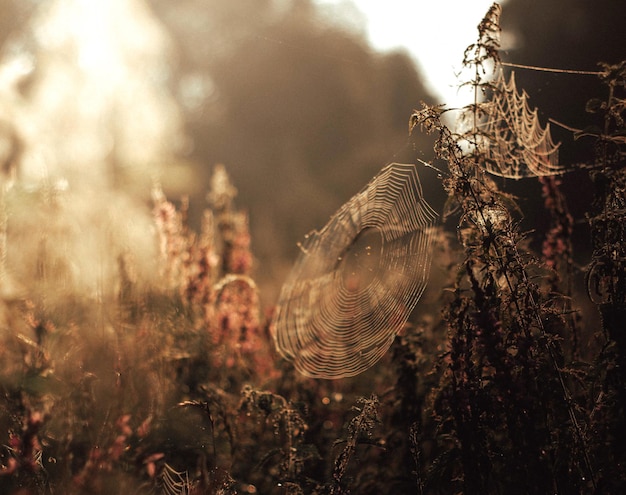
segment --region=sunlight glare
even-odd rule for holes
[[[28,279],[33,259],[37,259],[38,239],[45,237],[47,258],[52,265],[67,266],[61,277],[49,278],[65,288],[71,279],[86,294],[101,294],[103,290],[113,290],[118,271],[117,253],[126,252],[137,260],[137,271],[148,277],[154,272],[155,253],[151,235],[151,218],[145,204],[154,181],[163,181],[182,137],[180,113],[168,89],[170,39],[168,34],[144,0],[55,0],[43,5],[35,14],[26,34],[12,42],[20,49],[4,55],[0,63],[0,90],[4,97],[5,112],[12,115],[13,132],[19,139],[18,183],[35,196],[42,190],[58,202],[53,210],[44,202],[19,210],[21,217],[15,219],[14,235],[24,240],[11,258],[12,268],[24,279]],[[27,81],[28,92],[20,89],[21,81]],[[45,236],[40,233],[45,224]]]
[[[467,46],[477,39],[477,26],[489,8],[493,4],[493,0],[438,0],[424,1],[388,0],[384,2],[377,0],[317,0],[318,4],[331,8],[351,3],[363,14],[367,22],[366,31],[370,42],[377,49],[383,51],[398,49],[406,49],[414,59],[424,76],[428,89],[438,98],[450,108],[456,108],[466,105],[474,99],[471,91],[459,90],[457,76],[461,70],[464,51]]]
[[[143,0],[57,0],[44,10],[33,28],[38,45],[36,55],[38,68],[36,85],[32,98],[34,115],[25,121],[48,127],[33,129],[33,144],[40,144],[44,135],[49,142],[45,151],[48,171],[54,172],[56,163],[65,169],[62,174],[69,168],[80,169],[84,179],[85,168],[91,169],[94,181],[103,180],[109,172],[102,169],[111,158],[121,164],[139,169],[154,168],[157,161],[168,155],[163,143],[172,144],[168,136],[176,136],[178,123],[174,104],[163,91],[168,69],[166,59],[169,47],[169,38]],[[97,168],[103,173],[94,173]]]

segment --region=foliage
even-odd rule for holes
[[[271,310],[262,315],[246,214],[235,207],[236,191],[223,166],[215,167],[200,232],[189,228],[187,199],[175,206],[157,186],[153,189],[152,234],[157,269],[147,281],[138,275],[142,255],[115,243],[107,254],[114,260],[117,275],[105,277],[97,291],[84,291],[72,262],[58,255],[66,224],[49,222],[29,237],[17,226],[16,207],[27,204],[45,220],[68,214],[65,192],[48,187],[30,191],[16,183],[1,189],[0,204],[0,492],[12,495],[65,493],[226,494],[468,493],[623,493],[625,488],[626,339],[620,325],[626,314],[624,234],[626,63],[600,65],[599,75],[609,91],[606,99],[590,99],[587,109],[601,116],[605,126],[575,131],[575,137],[595,149],[594,161],[585,165],[597,189],[588,214],[593,249],[584,286],[597,309],[584,311],[574,258],[573,220],[561,183],[569,169],[531,156],[546,149],[526,146],[524,153],[491,153],[485,143],[494,138],[493,128],[480,126],[494,101],[517,124],[531,122],[518,106],[502,106],[490,75],[499,69],[499,7],[494,5],[479,27],[479,40],[466,51],[465,63],[475,69],[475,102],[467,108],[463,126],[453,132],[441,121],[445,108],[425,105],[410,116],[411,132],[422,129],[435,136],[435,162],[448,198],[443,214],[452,228],[438,230],[434,258],[444,291],[423,298],[424,308],[397,337],[382,362],[358,376],[330,382],[302,377],[275,352],[270,332]],[[540,171],[548,226],[545,237],[521,231],[519,200],[502,190],[492,175],[532,180]],[[25,239],[39,247],[26,256],[29,268],[15,281],[16,244]],[[512,146],[509,134],[498,146]]]

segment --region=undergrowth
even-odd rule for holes
[[[18,184],[2,189],[0,349],[0,492],[11,495],[120,493],[199,494],[354,494],[623,493],[626,489],[626,380],[626,340],[622,325],[626,315],[625,162],[626,63],[600,65],[599,73],[608,95],[590,100],[586,109],[601,116],[603,126],[574,131],[574,138],[585,140],[595,149],[595,162],[571,166],[588,170],[596,189],[588,214],[593,250],[586,272],[586,290],[598,313],[581,312],[575,282],[573,222],[560,183],[569,166],[558,169],[543,156],[527,172],[528,148],[482,124],[501,88],[491,76],[499,67],[499,7],[494,4],[479,27],[479,40],[466,51],[464,64],[475,69],[475,102],[466,109],[462,130],[453,131],[441,122],[445,108],[425,106],[411,115],[410,129],[435,134],[436,165],[448,198],[443,214],[450,229],[440,229],[436,257],[447,278],[440,299],[441,313],[419,315],[396,340],[383,362],[358,377],[337,381],[302,378],[274,350],[270,331],[271,309],[264,314],[253,275],[255,267],[246,214],[235,207],[236,191],[222,166],[215,167],[201,230],[194,233],[187,220],[188,202],[173,203],[154,187],[152,217],[158,268],[149,283],[139,279],[132,250],[109,253],[118,267],[112,288],[90,293],[73,288],[73,267],[54,256],[46,226],[29,241],[38,243],[30,279],[20,280],[20,291],[11,287],[12,205],[27,202],[55,215],[61,192],[21,190]],[[543,169],[551,172],[540,178],[550,225],[537,253],[530,249],[535,232],[521,232],[518,200],[502,191],[492,174],[532,180]],[[534,153],[553,152],[543,144],[534,147]],[[497,138],[498,153],[489,150]]]

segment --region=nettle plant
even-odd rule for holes
[[[571,293],[557,294],[558,269],[565,278],[572,265],[572,221],[556,177],[570,171],[557,163],[558,146],[551,141],[549,126],[540,127],[536,112],[529,109],[526,95],[517,91],[513,73],[507,83],[498,51],[500,7],[495,3],[479,26],[479,41],[466,50],[464,64],[475,69],[475,78],[468,83],[475,89],[475,102],[464,110],[460,132],[454,133],[441,123],[442,108],[425,107],[411,116],[410,129],[420,127],[437,135],[435,155],[449,165],[443,183],[449,197],[444,215],[458,215],[457,233],[465,255],[444,313],[448,334],[448,348],[438,365],[441,381],[431,395],[429,407],[434,419],[442,452],[429,467],[446,472],[452,489],[470,493],[586,493],[592,491],[619,493],[625,482],[619,471],[624,461],[623,450],[614,443],[609,453],[601,447],[607,439],[617,440],[617,428],[623,427],[623,337],[616,327],[617,318],[624,313],[623,209],[624,201],[624,63],[613,66],[603,64],[598,76],[609,86],[608,100],[590,100],[587,109],[604,113],[605,129],[592,128],[575,132],[574,138],[594,137],[597,157],[595,163],[586,165],[598,187],[594,203],[596,211],[590,219],[594,250],[587,276],[589,294],[601,311],[607,346],[593,364],[580,362],[572,351],[579,344],[572,312]],[[543,262],[530,254],[514,217],[516,206],[512,198],[499,190],[489,174],[507,178],[540,177],[549,211],[554,217],[543,245]],[[607,428],[600,443],[594,433]],[[606,394],[610,393],[614,404],[607,409]],[[587,344],[599,334],[599,327],[593,335],[586,335]],[[608,415],[599,420],[599,410]]]
[[[437,469],[445,469],[465,493],[486,493],[512,489],[529,493],[579,490],[595,481],[585,436],[573,400],[568,370],[559,340],[567,331],[566,319],[559,309],[558,299],[541,290],[542,266],[522,248],[525,239],[514,221],[514,200],[499,190],[489,174],[513,179],[562,173],[556,162],[557,148],[552,142],[548,128],[540,128],[536,112],[529,111],[526,96],[517,92],[513,75],[505,81],[498,51],[500,8],[494,4],[480,25],[478,41],[466,50],[464,64],[475,69],[475,77],[470,83],[475,90],[476,100],[464,112],[461,132],[454,133],[441,123],[441,109],[427,107],[412,114],[410,125],[437,134],[436,156],[447,163],[449,172],[442,182],[449,196],[445,216],[458,215],[458,236],[465,253],[450,299],[443,310],[448,332],[448,349],[440,363],[441,379],[439,386],[432,394],[430,406],[440,429],[445,462],[440,462]],[[485,81],[487,72],[495,72],[496,79]],[[478,95],[487,95],[483,102]]]
[[[157,186],[153,192],[153,229],[159,268],[149,282],[140,280],[132,253],[110,249],[117,274],[111,287],[94,296],[72,289],[71,266],[53,255],[53,232],[43,231],[34,261],[35,275],[19,298],[3,290],[0,359],[0,492],[9,494],[56,493],[268,494],[429,493],[623,493],[625,489],[626,343],[620,324],[626,315],[625,244],[626,62],[601,66],[597,74],[609,90],[605,99],[591,99],[586,109],[601,116],[603,126],[571,130],[575,139],[588,140],[596,152],[593,163],[561,166],[548,124],[543,127],[499,55],[500,7],[494,4],[478,27],[478,40],[465,51],[464,64],[473,74],[474,102],[465,108],[454,130],[441,122],[447,108],[424,106],[410,115],[409,134],[422,130],[435,136],[435,161],[388,165],[332,218],[325,228],[309,235],[301,245],[301,254],[272,314],[261,316],[246,214],[234,208],[235,190],[222,166],[216,167],[200,232],[189,228],[187,202],[171,203]],[[573,220],[559,182],[571,169],[587,168],[597,190],[588,215],[593,248],[584,287],[601,316],[601,324],[579,311],[573,284]],[[515,198],[499,189],[498,182],[521,179],[541,181],[550,224],[539,254],[532,254],[529,234],[520,230],[521,212]],[[7,206],[23,200],[58,214],[62,193],[34,192],[2,188],[0,274],[6,282],[13,221]],[[424,166],[437,170],[448,199],[441,214],[445,226],[424,199],[417,170]],[[444,274],[444,290],[431,312],[422,311],[406,323],[428,284],[431,259]]]

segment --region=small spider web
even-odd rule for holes
[[[565,171],[558,164],[558,152],[559,144],[554,144],[548,123],[544,129],[540,125],[536,109],[531,110],[528,104],[528,95],[524,92],[518,92],[513,71],[508,82],[507,83],[502,69],[494,83],[491,100],[481,106],[485,114],[485,119],[478,127],[480,133],[477,144],[479,152],[484,154],[487,172],[506,178],[518,179],[526,177],[559,175]]]
[[[331,379],[357,375],[375,364],[386,352],[397,334],[403,327],[425,289],[431,261],[431,248],[435,235],[434,226],[437,216],[423,198],[421,186],[415,166],[395,163],[387,166],[360,192],[340,208],[321,231],[310,233],[300,247],[302,251],[282,289],[272,325],[274,339],[279,352],[293,363],[298,371],[309,377]]]
[[[165,495],[189,495],[192,491],[192,484],[189,479],[187,471],[176,471],[173,467],[166,463],[165,463],[160,477],[161,487]]]

